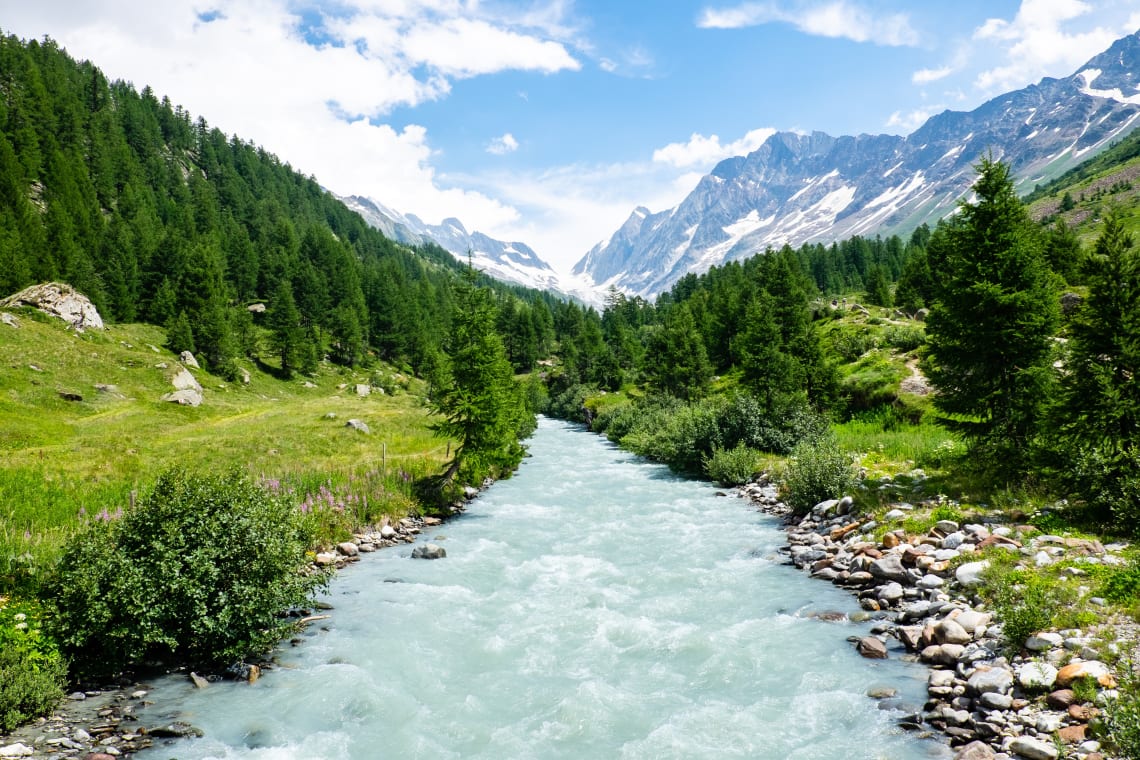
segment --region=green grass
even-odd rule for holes
[[[450,444],[431,433],[420,381],[406,378],[395,384],[396,394],[355,395],[355,383],[367,383],[375,371],[397,378],[398,372],[385,366],[354,371],[323,364],[315,376],[278,380],[274,367],[243,362],[251,372],[250,384],[229,383],[204,371],[192,371],[206,391],[201,407],[183,407],[158,400],[171,389],[167,378],[176,368],[176,357],[161,347],[165,336],[161,329],[144,325],[124,325],[78,334],[64,329],[63,323],[21,311],[19,330],[0,324],[0,524],[0,592],[32,586],[54,562],[63,543],[87,521],[116,514],[169,467],[182,466],[193,471],[224,471],[236,466],[257,479],[294,490],[299,505],[324,489],[337,495],[332,507],[342,504],[341,517],[329,521],[328,539],[341,535],[355,522],[371,522],[386,512],[400,516],[415,508],[410,482],[441,468]],[[344,426],[351,417],[364,421],[372,431],[367,436]],[[79,394],[81,401],[63,400],[60,393]],[[113,392],[98,392],[95,384],[116,386]]]

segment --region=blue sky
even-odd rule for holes
[[[1117,38],[1140,28],[1140,4],[1133,0],[958,0],[954,2],[871,0],[739,0],[630,2],[585,0],[336,0],[330,3],[283,0],[0,0],[0,28],[23,37],[53,36],[76,57],[94,60],[110,76],[148,85],[225,131],[257,142],[339,194],[361,194],[434,223],[449,215],[495,237],[526,242],[557,268],[566,270],[594,244],[614,231],[638,204],[656,211],[675,205],[718,160],[755,149],[774,130],[907,134],[942,109],[969,110],[999,93],[1051,76],[1066,76]]]

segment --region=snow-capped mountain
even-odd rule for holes
[[[932,223],[953,210],[976,176],[973,165],[987,153],[1010,164],[1023,192],[1087,159],[1140,124],[1140,34],[1122,38],[1066,79],[1047,78],[1034,85],[994,98],[971,112],[944,111],[908,136],[870,135],[835,137],[819,132],[810,134],[776,133],[752,154],[722,160],[677,207],[655,214],[640,206],[610,238],[594,247],[574,266],[574,274],[591,279],[599,287],[615,286],[650,298],[667,289],[684,274],[784,245],[836,241],[855,235],[906,234],[924,222]]]
[[[361,215],[369,224],[383,232],[387,237],[408,245],[421,245],[432,241],[451,253],[459,260],[466,262],[470,251],[472,265],[496,279],[529,287],[574,295],[576,288],[566,286],[558,274],[527,245],[520,242],[506,242],[494,239],[480,232],[469,232],[457,218],[447,218],[439,225],[427,224],[414,214],[401,214],[370,199],[358,196],[340,197],[348,207]]]

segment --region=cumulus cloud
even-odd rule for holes
[[[512,134],[508,132],[499,137],[493,139],[486,147],[486,152],[495,155],[504,155],[516,151],[519,147],[519,143]]]
[[[907,112],[896,111],[891,114],[886,123],[886,127],[899,129],[907,133],[912,132],[923,124],[933,115],[944,110],[942,106],[935,106],[926,108],[920,108]]]
[[[717,135],[706,136],[694,133],[686,143],[672,143],[654,151],[652,158],[654,162],[664,163],[679,168],[710,167],[718,161],[728,157],[748,154],[760,147],[776,130],[769,128],[763,128],[750,131],[738,140],[725,144],[721,143]]]
[[[382,120],[396,107],[416,105],[445,96],[455,80],[509,70],[549,73],[577,69],[581,66],[565,43],[546,31],[558,29],[560,0],[536,8],[523,20],[501,16],[465,0],[340,0],[333,11],[302,13],[292,0],[165,0],[161,4],[146,0],[38,0],[5,9],[5,32],[36,39],[48,33],[74,56],[94,60],[108,76],[147,85],[223,130],[264,146],[336,193],[368,195],[383,203],[433,221],[451,215],[492,226],[518,221],[518,209],[476,190],[462,189],[448,183],[433,167],[434,150],[427,129],[414,123],[395,128]],[[511,135],[502,136],[500,147],[518,146]]]
[[[849,0],[831,0],[827,2],[801,2],[791,5],[775,2],[749,2],[729,7],[704,9],[698,19],[697,25],[702,28],[732,29],[780,22],[789,24],[806,34],[893,46],[908,46],[917,44],[918,36],[906,14],[877,14]]]
[[[974,40],[1005,45],[1004,62],[983,71],[976,78],[975,85],[985,92],[994,92],[1021,86],[1060,67],[1066,69],[1075,67],[1109,46],[1119,35],[1119,30],[1101,26],[1081,31],[1071,31],[1067,28],[1071,22],[1093,12],[1093,6],[1083,0],[1023,0],[1013,20],[990,18],[974,32]]]
[[[912,73],[912,82],[919,85],[931,83],[945,78],[954,73],[956,68],[949,66],[932,69],[921,69]]]

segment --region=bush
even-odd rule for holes
[[[119,520],[95,523],[67,549],[47,592],[54,605],[53,630],[65,653],[73,656],[80,671],[99,675],[157,660],[219,665],[269,648],[280,638],[287,624],[279,613],[308,602],[314,590],[325,582],[324,575],[303,575],[310,538],[293,504],[264,490],[237,473],[224,477],[191,476],[177,470],[162,475],[152,490]]]
[[[1046,577],[1023,571],[1016,571],[995,563],[985,573],[996,618],[1001,623],[1004,636],[1009,647],[1014,651],[1021,651],[1028,637],[1049,627],[1052,622],[1051,611],[1060,605],[1059,588]]]
[[[785,503],[798,515],[805,515],[819,502],[832,498],[839,498],[856,485],[856,473],[850,456],[841,449],[833,437],[824,436],[812,441],[807,441],[797,445],[793,451],[785,475],[783,486]]]
[[[1105,724],[1109,737],[1123,757],[1133,760],[1140,760],[1140,679],[1137,675],[1132,663],[1125,661],[1122,669],[1124,674],[1120,684],[1118,697],[1105,705]]]
[[[924,329],[916,326],[892,326],[886,330],[885,338],[888,346],[905,353],[912,351],[925,344],[926,338]]]
[[[1065,479],[1074,492],[1078,495],[1104,519],[1110,521],[1116,529],[1133,536],[1140,536],[1140,451],[1116,453],[1111,453],[1099,450],[1084,450],[1075,460]]]
[[[26,602],[9,602],[0,596],[0,732],[7,732],[31,719],[48,713],[63,698],[66,666],[53,641],[43,634],[41,627],[41,610],[37,604]]]
[[[573,384],[563,390],[548,397],[546,405],[543,411],[546,415],[565,420],[584,423],[588,421],[587,417],[588,411],[585,406],[584,399],[590,394],[596,392],[596,387],[580,384]]]
[[[741,444],[732,449],[726,449],[714,447],[712,454],[703,458],[704,469],[709,478],[723,486],[734,486],[749,482],[756,472],[759,454],[760,453]]]

